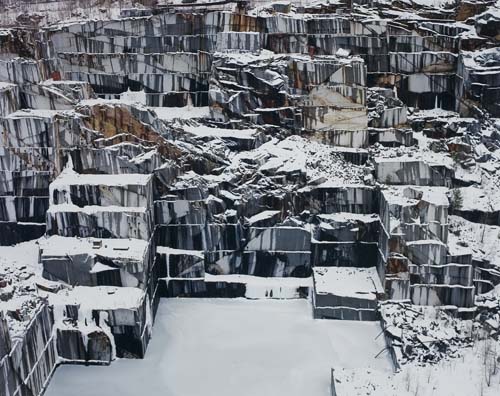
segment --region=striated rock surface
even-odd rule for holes
[[[500,5],[494,1],[321,1],[261,2],[102,1],[74,0],[0,3],[0,245],[7,259],[0,259],[0,386],[9,395],[42,393],[57,363],[109,364],[117,357],[145,357],[160,297],[245,297],[251,299],[290,299],[310,297],[314,318],[380,321],[395,367],[414,362],[435,364],[470,344],[474,328],[476,338],[498,337],[496,295],[500,282],[500,256],[496,249],[500,219]],[[456,323],[451,337],[427,329]],[[34,254],[23,258],[26,243]]]

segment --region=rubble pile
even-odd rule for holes
[[[476,319],[482,326],[486,333],[491,337],[498,341],[500,336],[500,297],[498,291],[494,292],[486,293],[476,297],[476,303],[479,313]]]
[[[461,350],[472,346],[477,333],[476,329],[472,320],[462,320],[453,316],[453,313],[436,307],[417,306],[406,303],[389,303],[382,304],[381,311],[385,334],[388,339],[388,344],[394,352],[398,364],[404,364],[414,361],[424,364],[429,363],[434,364],[443,359],[448,359],[460,356]]]
[[[5,318],[12,339],[16,339],[22,335],[26,327],[36,311],[43,303],[42,299],[36,292],[36,287],[33,279],[35,275],[32,271],[25,266],[11,266],[2,259],[0,286],[0,300],[6,303],[7,310]]]
[[[57,359],[57,354],[54,342],[54,323],[52,311],[42,293],[39,285],[48,286],[47,282],[41,281],[36,263],[38,256],[38,245],[32,241],[17,246],[21,248],[22,254],[14,247],[0,247],[0,363],[1,371],[0,378],[3,388],[7,395],[16,393],[33,394],[41,394],[48,383],[51,373],[55,370]]]

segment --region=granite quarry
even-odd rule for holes
[[[81,367],[93,365],[90,377],[106,396],[105,374],[128,370],[168,378],[170,395],[208,394],[293,395],[494,395],[500,394],[500,4],[499,0],[300,0],[296,1],[120,0],[0,0],[0,396],[83,394]],[[173,384],[175,377],[165,371],[175,364],[185,382],[191,366],[210,377],[205,389]],[[277,357],[263,347],[269,344],[285,357],[274,377],[256,366]],[[246,341],[249,361],[241,370],[258,378],[250,381],[231,368],[224,353],[244,359]],[[234,380],[218,384],[204,363],[213,359]],[[209,347],[200,341],[199,325],[211,338]],[[187,343],[176,327],[196,339]],[[61,376],[78,379],[61,386]],[[156,358],[163,364],[147,370]],[[154,384],[147,395],[158,394]],[[269,335],[258,333],[269,325]]]

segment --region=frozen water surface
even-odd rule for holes
[[[330,367],[354,368],[370,367],[389,372],[391,367],[387,356],[374,357],[384,348],[383,337],[377,337],[381,331],[378,322],[362,322],[313,320],[310,303],[305,300],[186,299],[163,299],[160,304],[154,327],[153,338],[144,361],[123,359],[113,362],[110,367],[65,365],[58,368],[45,396],[96,396],[100,395],[113,396],[170,396],[237,396],[326,396],[330,394]]]

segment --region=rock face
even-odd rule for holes
[[[0,314],[0,331],[2,335],[2,350],[0,354],[0,367],[2,368],[0,376],[3,391],[6,396],[18,394],[41,394],[47,385],[49,379],[56,367],[57,353],[55,348],[53,327],[54,323],[53,315],[48,305],[39,305],[37,309],[33,311],[33,316],[29,324],[24,331],[23,338],[11,344],[6,323]]]
[[[314,285],[315,289],[314,300],[314,316],[320,318],[326,318],[350,320],[377,320],[377,298],[383,294],[383,290],[375,267],[367,268],[331,267],[322,267],[318,266],[314,268]]]
[[[0,309],[0,348],[1,379],[10,395],[27,393],[18,387],[29,386],[32,394],[41,394],[58,358],[66,362],[108,364],[116,357],[144,357],[160,297],[312,298],[314,318],[383,321],[400,313],[391,305],[379,306],[386,299],[423,306],[445,306],[458,316],[471,317],[476,310],[476,298],[499,285],[500,255],[484,253],[497,240],[492,237],[500,223],[500,107],[499,4],[458,2],[441,7],[416,2],[330,1],[263,4],[255,1],[221,4],[141,1],[142,8],[124,8],[112,1],[99,13],[84,0],[74,1],[0,5],[0,166],[0,246],[38,239],[36,270],[7,279],[0,271],[0,304],[28,291],[34,306],[22,318],[16,309]],[[472,236],[482,231],[481,243]],[[16,342],[9,341],[16,328]]]

